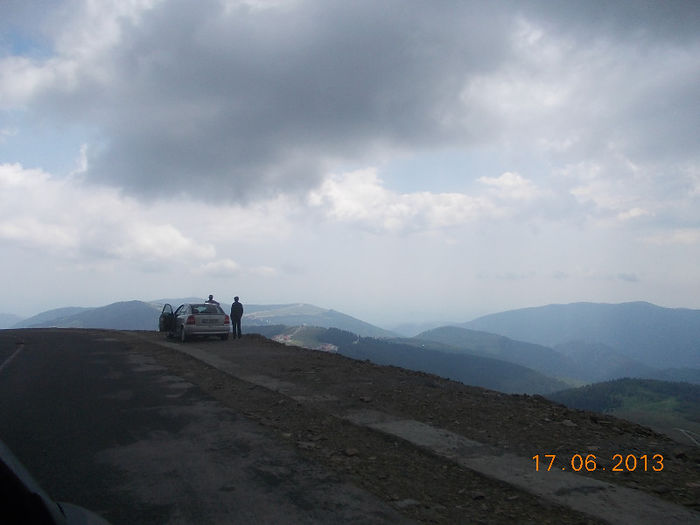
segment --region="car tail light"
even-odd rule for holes
[[[225,315],[225,319],[224,324],[228,325],[230,324],[230,320],[229,315]]]
[[[194,325],[195,323],[195,316],[193,315],[189,315],[186,321],[187,326],[188,325]]]

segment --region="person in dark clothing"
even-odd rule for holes
[[[208,298],[205,302],[205,304],[212,304],[219,305],[219,302],[215,300],[214,301],[213,295],[210,294]]]
[[[239,301],[239,297],[236,296],[231,306],[230,316],[233,328],[233,338],[241,338],[241,319],[244,311],[243,306]]]

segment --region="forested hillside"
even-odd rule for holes
[[[652,407],[656,405],[660,408],[669,406],[689,419],[700,423],[700,386],[686,383],[661,381],[645,379],[631,379],[627,378],[598,383],[554,393],[546,397],[574,408],[604,412],[610,412],[620,409],[635,409],[641,407]]]

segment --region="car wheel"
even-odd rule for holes
[[[183,343],[187,341],[187,335],[184,326],[181,326],[180,329],[180,339]]]
[[[227,334],[223,334],[220,336],[221,340],[225,340],[224,341],[228,339],[229,335]]]

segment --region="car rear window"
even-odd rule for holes
[[[220,306],[212,304],[193,304],[192,307],[192,312],[195,314],[222,314],[224,313]]]

